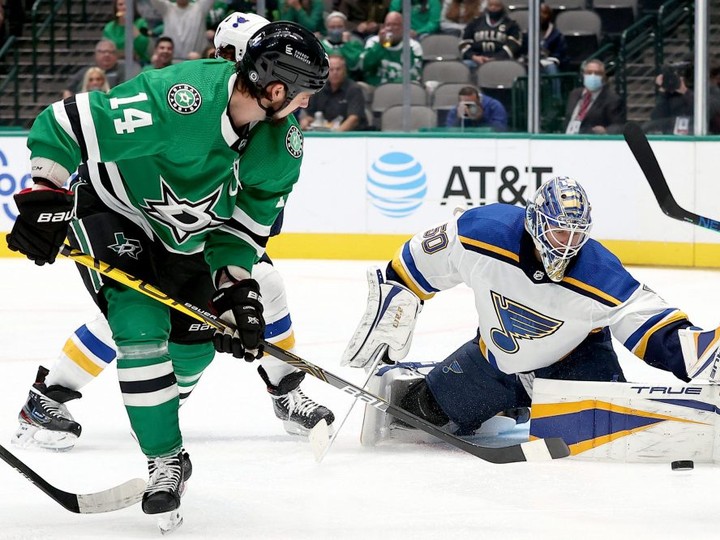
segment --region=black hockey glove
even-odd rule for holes
[[[19,213],[11,232],[7,237],[8,246],[10,250],[19,252],[34,261],[36,265],[52,264],[59,253],[59,249],[66,237],[69,223],[73,213],[73,193],[63,188],[58,188],[35,190],[29,188],[21,191],[14,196]]]
[[[236,332],[216,330],[213,340],[214,347],[219,352],[231,353],[238,358],[244,358],[248,363],[262,356],[265,325],[258,282],[253,279],[244,279],[229,287],[218,290],[211,300],[211,308],[222,320],[235,326]]]

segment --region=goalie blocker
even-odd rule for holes
[[[561,437],[568,444],[573,458],[590,460],[630,462],[671,462],[677,460],[692,460],[696,462],[720,463],[720,418],[715,412],[720,404],[720,393],[717,384],[705,382],[666,385],[648,384],[567,381],[534,379],[529,438]]]

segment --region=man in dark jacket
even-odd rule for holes
[[[516,59],[519,54],[522,43],[522,33],[518,24],[508,16],[502,0],[488,0],[487,7],[484,14],[467,24],[461,41],[459,45],[463,60],[473,71],[479,66],[489,61],[498,60]]]
[[[624,102],[607,83],[604,62],[594,59],[583,63],[583,87],[574,89],[569,96],[566,109],[565,133],[572,134],[605,134],[620,133],[626,121],[626,111]]]

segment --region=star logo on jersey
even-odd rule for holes
[[[290,127],[287,133],[285,143],[286,141],[286,147],[288,151],[294,158],[298,158],[302,156],[303,140],[303,136],[298,127],[294,125]]]
[[[171,87],[167,95],[168,104],[177,112],[184,115],[192,114],[198,110],[203,102],[199,91],[192,86],[184,83],[180,83]]]
[[[143,209],[146,213],[157,221],[167,226],[171,232],[176,242],[180,244],[191,236],[199,234],[209,229],[219,226],[222,222],[212,210],[220,195],[221,187],[211,194],[202,199],[194,201],[178,197],[161,176],[161,200],[155,200],[145,199]]]
[[[120,256],[127,255],[132,258],[137,260],[139,255],[143,250],[142,246],[139,240],[135,239],[129,239],[125,237],[124,233],[120,232],[114,233],[115,243],[108,246],[111,249],[116,252]]]
[[[525,339],[530,340],[543,338],[553,334],[563,325],[563,321],[557,320],[502,296],[491,290],[491,295],[495,310],[500,323],[500,328],[491,329],[490,336],[494,344],[501,350],[509,354],[515,354],[519,349],[518,340]]]

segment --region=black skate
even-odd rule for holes
[[[148,458],[148,464],[149,478],[146,490],[143,496],[142,505],[143,512],[147,514],[159,514],[168,512],[178,509],[185,485],[185,470],[191,472],[192,468],[187,452],[182,451],[178,453],[168,456]]]
[[[80,392],[74,391],[59,385],[46,386],[44,382],[49,370],[40,365],[35,383],[31,387],[27,401],[18,416],[19,426],[11,441],[15,445],[22,447],[34,447],[62,451],[66,451],[72,449],[81,433],[81,425],[74,420],[64,403],[68,401],[82,397]]]
[[[258,371],[265,382],[273,402],[273,407],[276,417],[283,421],[283,425],[287,433],[294,435],[308,436],[311,429],[323,418],[330,427],[335,418],[333,413],[326,407],[317,403],[303,393],[299,386],[305,375],[303,372],[296,372],[286,375],[277,386],[271,384],[264,369],[259,366]]]

